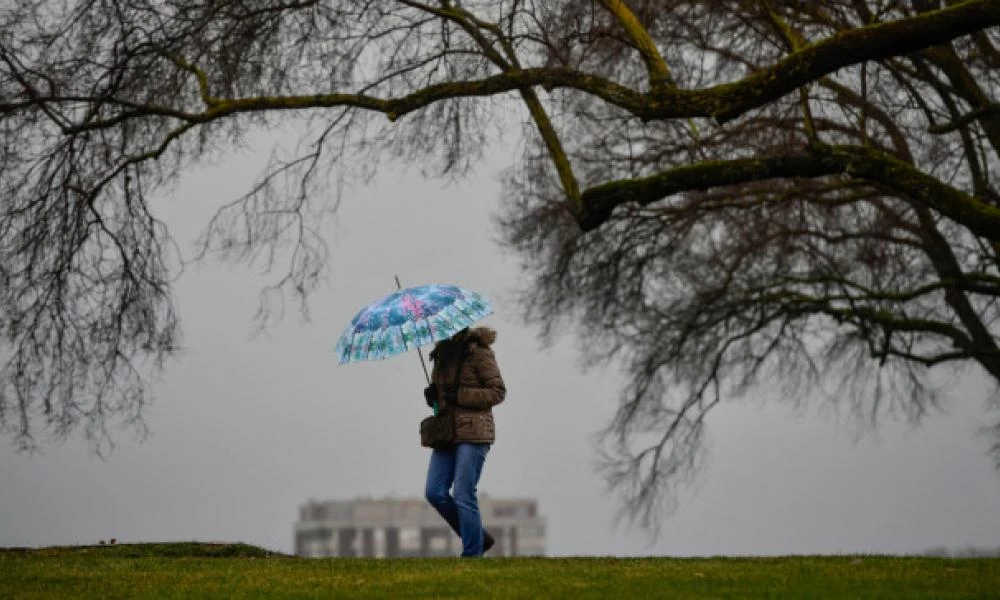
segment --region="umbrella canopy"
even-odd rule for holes
[[[483,296],[457,286],[445,284],[432,284],[401,289],[363,308],[352,320],[339,339],[336,348],[340,363],[382,359],[450,337],[462,329],[492,313],[491,305]]]

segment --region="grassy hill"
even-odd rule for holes
[[[540,598],[1000,598],[1000,559],[964,559],[876,556],[827,556],[756,558],[520,558],[476,560],[446,559],[300,559],[244,544],[188,543],[58,547],[36,549],[0,548],[0,599],[70,598]]]

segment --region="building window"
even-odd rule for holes
[[[405,551],[420,551],[420,529],[408,527],[406,528],[400,528],[400,548]]]
[[[523,526],[519,528],[519,535],[523,537],[534,537],[539,538],[544,536],[545,532],[543,526]]]

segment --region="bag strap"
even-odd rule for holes
[[[453,382],[453,387],[457,390],[459,386],[468,348],[466,343],[459,351],[459,358]],[[437,402],[435,402],[434,415],[438,414]],[[454,420],[454,411],[452,411],[452,420]]]
[[[453,385],[457,393],[461,380],[461,377],[466,357],[466,353],[467,347],[464,347],[459,350],[459,359],[455,374]]]
[[[455,390],[455,406],[448,406],[448,411],[450,414],[453,433],[457,430],[456,416],[457,410],[457,399],[459,387],[461,381],[461,377],[466,357],[467,346],[464,345],[459,351],[459,361],[456,370],[453,386]]]

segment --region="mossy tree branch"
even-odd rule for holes
[[[968,0],[940,10],[843,32],[817,43],[805,46],[776,63],[737,81],[694,90],[670,87],[645,94],[599,76],[565,68],[516,68],[482,79],[432,84],[397,98],[384,98],[363,94],[321,92],[305,94],[220,98],[205,95],[209,110],[202,112],[175,111],[186,120],[204,122],[239,113],[278,110],[300,110],[312,108],[353,107],[384,113],[392,120],[446,99],[493,96],[526,87],[565,88],[585,92],[647,120],[709,117],[725,122],[782,97],[802,86],[849,65],[904,54],[964,36],[987,27],[1000,25],[1000,0]],[[198,75],[199,90],[207,94],[207,80]],[[179,62],[179,66],[197,75],[199,71],[186,62]]]
[[[653,92],[658,93],[665,92],[672,85],[673,79],[667,64],[649,33],[633,12],[623,0],[600,0],[601,5],[614,16],[633,42],[644,62],[649,76],[650,87]]]
[[[649,177],[608,182],[585,190],[582,196],[586,214],[580,225],[586,230],[596,228],[607,219],[615,207],[632,201],[642,206],[685,191],[702,191],[714,187],[731,186],[773,179],[796,178],[812,178],[839,174],[877,184],[923,204],[960,223],[975,233],[994,240],[1000,240],[1000,209],[943,182],[890,155],[871,148],[856,146],[827,146],[804,152],[774,157],[708,161],[673,168]]]

